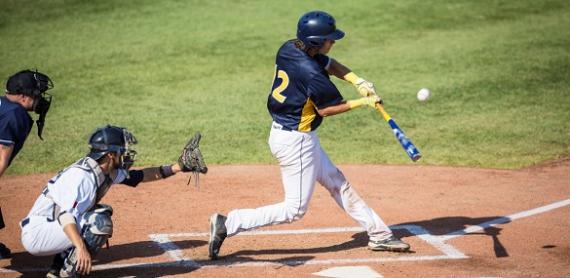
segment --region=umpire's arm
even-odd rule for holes
[[[10,163],[10,159],[13,149],[13,145],[6,145],[0,144],[0,178],[8,167]]]

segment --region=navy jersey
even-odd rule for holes
[[[268,97],[267,107],[274,121],[281,125],[287,129],[305,132],[316,130],[322,121],[322,117],[317,113],[316,108],[321,109],[334,105],[340,104],[344,99],[336,87],[331,81],[325,68],[329,62],[329,57],[318,54],[312,57],[300,49],[295,46],[295,40],[289,40],[279,50],[277,54],[275,74],[271,91]]]
[[[27,137],[31,130],[33,123],[32,119],[24,108],[20,104],[11,102],[5,97],[0,97],[0,144],[7,146],[13,146],[13,150],[10,159],[9,164],[21,149]]]

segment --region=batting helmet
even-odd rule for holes
[[[110,152],[114,152],[120,155],[121,164],[121,168],[127,169],[135,162],[136,150],[130,149],[131,145],[138,143],[136,139],[126,128],[108,125],[101,128],[97,128],[90,137],[88,143],[90,147],[90,151],[87,156],[93,159],[98,160],[106,154]]]
[[[344,37],[345,33],[339,29],[336,28],[335,19],[329,14],[323,11],[312,11],[305,14],[299,19],[297,27],[297,38],[303,42],[306,46],[313,47],[322,47],[326,39],[333,40],[338,40]]]

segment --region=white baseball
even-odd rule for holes
[[[427,100],[429,98],[430,94],[430,93],[429,89],[425,88],[423,88],[419,90],[417,94],[417,99],[422,102]]]

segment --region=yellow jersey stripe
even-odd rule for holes
[[[300,122],[298,127],[298,131],[303,132],[310,132],[311,130],[311,124],[315,118],[316,116],[316,111],[313,103],[309,97],[303,108]]]

